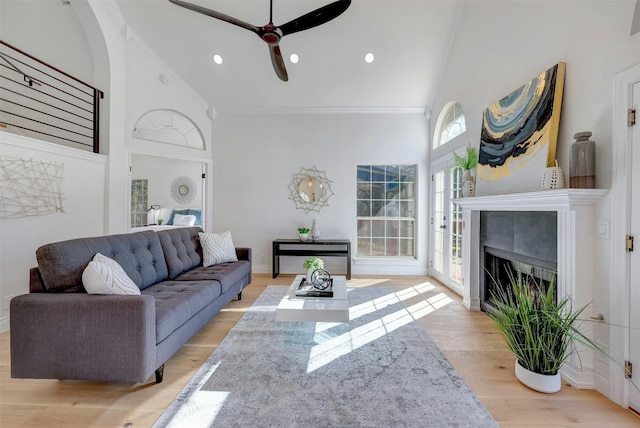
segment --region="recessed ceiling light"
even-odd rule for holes
[[[291,63],[296,64],[298,63],[299,59],[298,55],[294,53],[292,53],[289,58],[291,62]]]
[[[219,65],[223,63],[223,59],[219,54],[215,54],[213,57],[214,62]]]
[[[365,62],[368,63],[372,63],[374,61],[375,57],[373,53],[367,53],[365,56]]]

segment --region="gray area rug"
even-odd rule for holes
[[[288,287],[269,286],[239,321],[156,423],[154,427],[438,427],[495,427],[499,426],[391,289],[387,288],[349,289],[350,323],[280,323],[275,321],[275,309]]]

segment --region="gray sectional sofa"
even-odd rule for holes
[[[242,290],[251,283],[251,248],[236,248],[238,261],[203,267],[198,226],[69,240],[42,246],[36,252],[38,267],[30,269],[30,293],[13,298],[10,303],[11,376],[15,378],[72,379],[103,381],[145,382],[155,371],[156,382],[162,382],[164,364],[173,354],[236,296],[240,299]],[[141,295],[103,295],[87,294],[82,284],[82,271],[98,252],[117,261],[141,291]]]

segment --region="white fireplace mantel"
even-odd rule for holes
[[[453,200],[462,208],[463,231],[462,238],[463,281],[463,305],[470,310],[480,310],[480,298],[479,281],[482,269],[480,262],[480,217],[481,211],[557,211],[557,288],[558,296],[570,296],[575,308],[589,304],[593,298],[594,258],[594,249],[596,234],[595,205],[600,199],[608,194],[608,189],[561,189],[522,193],[462,198]],[[568,361],[563,370],[563,375],[569,379],[574,386],[584,388],[593,388],[593,375],[591,370],[580,369],[577,362]]]
[[[566,210],[579,205],[593,205],[602,197],[608,195],[609,189],[560,189],[523,193],[485,196],[455,199],[454,202],[465,210],[490,211],[553,211]]]

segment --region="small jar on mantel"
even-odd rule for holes
[[[571,145],[570,160],[570,188],[586,188],[591,189],[596,187],[596,167],[595,142],[589,139],[593,133],[587,131],[574,134],[575,142]]]

